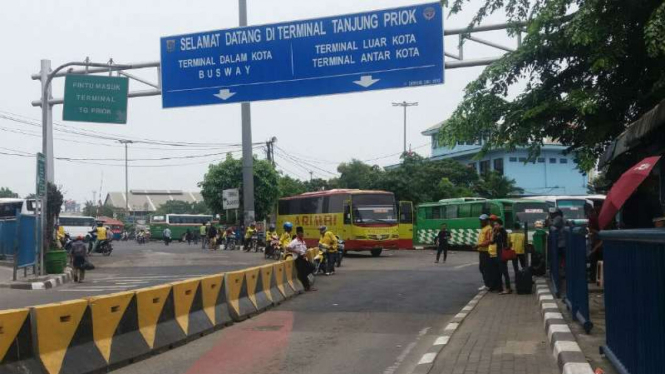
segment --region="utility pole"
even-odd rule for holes
[[[244,219],[245,227],[248,227],[255,219],[254,185],[253,174],[252,134],[251,131],[251,108],[249,102],[242,102],[241,107],[242,137],[242,143],[243,197]],[[247,26],[247,0],[239,0],[239,26],[243,27]]]
[[[310,182],[314,181],[313,180],[313,171],[309,171],[310,177]]]
[[[278,141],[276,137],[272,137],[269,141],[266,142],[266,152],[267,160],[271,163],[274,168],[275,166],[274,145],[274,143]]]
[[[133,144],[133,141],[129,140],[119,140],[119,143],[124,144],[125,150],[125,200],[126,202],[125,207],[126,215],[129,215],[129,201],[128,180],[128,144]]]
[[[404,133],[403,148],[403,152],[406,153],[407,151],[407,118],[407,108],[413,106],[418,106],[418,102],[412,102],[410,103],[405,101],[401,103],[392,103],[393,107],[403,107],[404,115]]]

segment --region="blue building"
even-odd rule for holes
[[[444,122],[434,125],[421,133],[431,138],[431,160],[453,159],[474,168],[480,174],[490,171],[495,171],[515,181],[517,186],[523,188],[525,195],[583,195],[587,194],[588,175],[578,169],[573,156],[564,154],[565,146],[554,142],[545,142],[541,149],[541,153],[536,160],[526,162],[528,158],[528,151],[525,147],[511,152],[499,149],[490,151],[480,159],[474,158],[483,145],[483,139],[469,142],[459,142],[455,147],[451,148],[440,145],[437,138],[439,130]]]

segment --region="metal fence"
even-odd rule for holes
[[[0,255],[13,259],[17,268],[21,268],[31,266],[36,263],[36,254],[38,250],[37,241],[37,234],[39,226],[39,221],[35,216],[29,215],[19,215],[14,219],[0,221]]]
[[[665,372],[665,305],[665,230],[661,229],[602,231],[600,236],[603,241],[604,259],[606,325],[606,345],[601,349],[622,374],[648,374]]]
[[[582,324],[587,334],[591,331],[593,325],[590,320],[589,311],[589,295],[587,277],[586,227],[565,228],[566,242],[565,265],[566,294],[564,300],[574,319]]]
[[[550,278],[553,290],[556,297],[559,298],[560,296],[561,281],[560,272],[560,262],[558,250],[557,246],[558,240],[558,235],[559,235],[557,231],[551,231],[548,237],[548,258],[550,274]]]
[[[0,220],[0,256],[11,258],[13,257],[16,251],[16,247],[17,243],[16,241],[17,235],[17,220]]]

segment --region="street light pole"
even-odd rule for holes
[[[242,161],[243,183],[243,197],[244,223],[247,228],[255,219],[254,185],[253,174],[252,134],[251,131],[251,108],[249,102],[242,102],[241,107],[242,139]],[[247,0],[239,0],[239,25],[242,27],[247,26]]]
[[[407,108],[413,106],[418,106],[418,102],[412,102],[410,103],[405,101],[401,103],[392,103],[393,107],[403,107],[404,117],[404,133],[403,148],[403,152],[406,153],[407,151],[407,142],[406,140],[407,134],[406,130],[407,126]]]
[[[119,143],[124,144],[125,150],[125,202],[126,200],[125,209],[125,214],[129,215],[129,204],[128,183],[128,144],[132,144],[134,142],[130,140],[119,140]]]

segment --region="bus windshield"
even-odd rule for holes
[[[95,227],[95,219],[88,217],[64,217],[60,216],[59,219],[59,225],[65,227]]]
[[[359,224],[384,223],[395,224],[397,223],[397,216],[396,216],[394,196],[387,194],[364,194],[360,195],[352,195],[353,213],[353,219],[354,223]]]
[[[525,202],[521,203],[515,203],[515,215],[518,221],[522,223],[527,222],[529,228],[534,228],[536,221],[545,221],[547,217],[548,213],[547,204],[538,202]]]
[[[582,219],[586,218],[584,210],[584,206],[587,200],[581,199],[558,199],[557,204],[558,208],[562,211],[563,215],[566,220]]]

